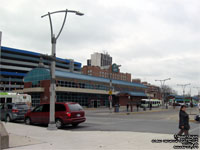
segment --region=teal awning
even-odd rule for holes
[[[147,97],[147,96],[144,92],[140,92],[126,91],[120,91],[120,92],[116,94],[118,95],[123,94],[127,94],[131,96],[145,97]]]
[[[35,68],[33,69],[29,72],[28,72],[24,78],[24,82],[32,82],[33,86],[34,85],[38,84],[39,81],[44,80],[50,80],[51,78],[50,72],[49,69],[41,68]]]

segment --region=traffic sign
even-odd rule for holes
[[[112,95],[112,91],[110,89],[109,94],[110,95]]]

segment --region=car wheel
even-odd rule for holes
[[[11,119],[9,115],[7,115],[6,118],[6,122],[11,122]]]
[[[55,122],[56,126],[58,129],[62,128],[63,124],[62,120],[60,119],[56,119]]]
[[[76,127],[80,124],[72,124],[73,127]]]
[[[26,119],[25,117],[25,123],[26,125],[30,125],[31,124],[31,120],[28,116]]]

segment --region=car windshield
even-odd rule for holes
[[[69,107],[71,111],[79,111],[84,109],[78,104],[68,104]]]
[[[25,104],[17,104],[14,106],[18,109],[28,109],[28,106]]]

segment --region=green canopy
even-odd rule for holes
[[[44,80],[50,80],[51,78],[50,72],[49,69],[41,68],[35,68],[33,69],[29,72],[28,72],[24,78],[24,82],[32,82],[33,86],[34,85],[38,84],[39,81]]]

